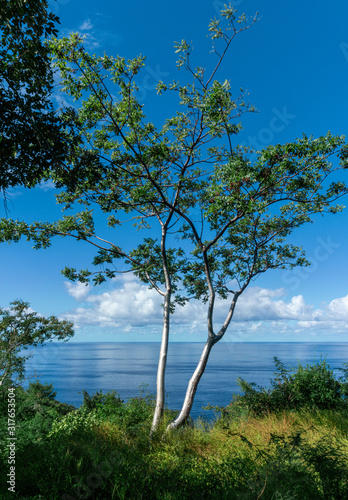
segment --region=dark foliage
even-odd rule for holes
[[[53,90],[53,73],[49,56],[49,50],[45,42],[49,37],[57,34],[58,18],[48,11],[48,2],[44,0],[0,0],[0,188],[4,193],[7,188],[17,185],[33,186],[43,179],[47,170],[52,168],[63,159],[66,153],[66,136],[60,120],[54,111],[51,97]]]

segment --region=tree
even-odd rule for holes
[[[289,243],[287,238],[295,229],[313,220],[314,215],[340,211],[342,207],[334,203],[348,191],[341,179],[328,183],[328,175],[347,166],[344,138],[327,135],[316,139],[304,137],[292,143],[272,145],[257,153],[257,160],[251,161],[250,148],[236,146],[235,138],[241,127],[237,121],[244,112],[251,112],[255,109],[245,102],[245,92],[234,98],[228,80],[219,81],[215,78],[233,38],[254,24],[256,17],[249,24],[244,14],[237,19],[235,10],[230,6],[221,10],[221,19],[214,19],[209,25],[216,61],[209,74],[203,67],[192,68],[191,48],[185,40],[175,45],[179,56],[178,67],[186,69],[192,81],[184,85],[174,81],[170,86],[159,82],[158,93],[173,92],[177,94],[181,109],[160,128],[146,121],[142,106],[137,99],[137,76],[145,61],[141,56],[127,62],[122,57],[92,56],[86,51],[78,34],[51,43],[51,50],[60,71],[64,90],[78,102],[78,109],[66,109],[61,117],[80,131],[81,142],[72,144],[66,168],[51,174],[54,182],[63,188],[57,199],[65,209],[73,209],[76,202],[85,208],[66,216],[54,223],[35,222],[31,224],[10,220],[1,220],[1,241],[17,241],[23,236],[33,241],[36,249],[48,247],[55,236],[71,237],[94,245],[98,251],[92,263],[100,270],[80,270],[65,268],[63,272],[69,279],[98,284],[120,272],[130,271],[163,296],[163,332],[157,379],[157,397],[152,430],[157,430],[164,408],[164,381],[171,315],[177,307],[194,298],[207,303],[207,341],[199,363],[189,383],[182,410],[170,427],[182,426],[190,413],[199,381],[204,371],[212,348],[224,335],[231,322],[238,298],[252,281],[268,270],[308,265],[302,249]],[[133,229],[132,224],[139,230],[138,244],[131,248],[121,244],[120,228]],[[217,296],[227,301],[225,323],[216,327],[212,317]],[[106,215],[108,227],[105,235],[97,232],[93,204]],[[109,236],[113,227],[116,240]],[[337,157],[336,164],[330,162],[331,157]],[[217,44],[223,45],[220,53]]]
[[[49,49],[44,43],[47,38],[57,34],[56,25],[60,20],[48,11],[48,2],[44,0],[0,0],[0,152],[0,188],[4,193],[7,188],[17,185],[33,186],[42,180],[47,169],[53,167],[55,162],[59,161],[65,150],[65,135],[59,119],[55,114],[51,100],[53,85],[53,72],[50,64]]]
[[[10,309],[0,309],[0,386],[5,385],[8,383],[16,384],[24,379],[25,367],[25,363],[32,355],[22,355],[22,351],[26,350],[30,347],[36,347],[52,340],[68,340],[73,334],[73,327],[72,323],[64,320],[60,321],[54,316],[45,318],[30,310],[29,304],[20,300],[16,300],[11,303]],[[16,375],[16,381],[12,379]]]

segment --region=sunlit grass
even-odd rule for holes
[[[345,412],[301,410],[297,412],[291,411],[231,420],[221,419],[212,424],[202,423],[164,434],[165,426],[151,440],[149,421],[137,427],[137,433],[127,431],[123,421],[120,426],[115,419],[101,421],[92,432],[55,436],[47,450],[32,448],[30,464],[19,452],[18,461],[18,471],[24,464],[32,470],[26,476],[26,485],[18,485],[34,494],[27,499],[39,498],[39,494],[48,495],[43,498],[85,498],[102,499],[107,498],[136,500],[145,499],[231,499],[236,498],[271,500],[278,499],[344,499],[347,492],[348,454],[348,426]]]
[[[53,500],[91,499],[132,500],[224,500],[243,499],[257,500],[344,500],[348,499],[348,410],[344,394],[340,400],[328,390],[328,409],[302,404],[305,399],[295,395],[300,406],[279,410],[274,403],[284,397],[278,387],[274,394],[251,390],[244,399],[240,397],[227,408],[216,409],[216,420],[210,423],[200,420],[179,429],[165,431],[174,414],[167,409],[160,427],[150,438],[150,431],[154,405],[154,398],[143,390],[139,397],[123,403],[116,393],[85,395],[84,404],[78,411],[67,412],[58,405],[55,410],[42,406],[41,413],[33,412],[33,395],[23,393],[18,402],[22,409],[22,419],[18,424],[18,436],[16,454],[16,482],[17,498],[24,500],[48,499]],[[321,372],[311,369],[301,374],[316,388],[314,376],[318,373],[327,374],[325,366],[321,363]],[[16,498],[6,490],[6,482],[0,485],[0,499]],[[2,449],[0,459],[6,470],[6,450]],[[284,396],[295,393],[286,381]],[[0,418],[0,429],[6,430],[6,420]],[[325,406],[326,400],[320,396],[320,404]],[[334,399],[337,407],[331,408]]]

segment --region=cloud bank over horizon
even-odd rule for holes
[[[230,340],[262,340],[263,337],[302,341],[332,335],[339,336],[348,330],[348,296],[336,298],[318,308],[306,303],[303,295],[297,295],[287,298],[287,292],[284,288],[270,289],[255,286],[247,289],[238,301],[233,319],[226,334],[231,336]],[[154,290],[149,289],[132,275],[125,275],[114,280],[106,292],[86,284],[65,282],[67,292],[79,305],[63,315],[65,319],[73,321],[77,331],[96,329],[110,333],[115,333],[160,334],[162,323],[161,303],[163,298]],[[178,337],[188,333],[192,342],[199,335],[203,341],[206,335],[206,305],[196,300],[192,300],[183,307],[177,307],[172,319],[171,332]],[[214,315],[214,325],[216,333],[223,323],[229,308],[229,300],[217,300]]]

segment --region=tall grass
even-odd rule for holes
[[[18,393],[18,405],[27,409],[18,422],[16,456],[16,495],[7,491],[6,481],[1,481],[0,498],[64,500],[78,499],[181,500],[209,499],[314,500],[338,500],[348,498],[348,410],[343,392],[335,407],[324,408],[310,404],[301,404],[291,408],[273,409],[267,406],[261,411],[257,397],[264,398],[263,388],[234,399],[230,406],[219,410],[214,423],[199,421],[192,425],[165,434],[165,429],[173,414],[167,410],[161,429],[149,439],[154,398],[145,391],[124,404],[116,393],[90,395],[84,392],[84,404],[77,410],[53,402],[51,387],[37,384],[35,388]],[[2,446],[0,458],[2,471],[7,469],[6,448]],[[6,431],[7,420],[0,418],[0,432]],[[278,394],[274,395],[269,391],[268,400],[280,397],[277,383]],[[289,393],[287,386],[285,393],[287,398]]]

